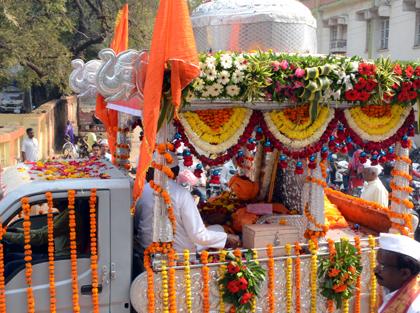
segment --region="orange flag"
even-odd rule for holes
[[[156,138],[158,117],[159,117],[161,101],[164,70],[167,63],[170,67],[171,71],[171,87],[172,99],[176,113],[181,103],[181,92],[200,72],[198,65],[198,59],[193,32],[186,0],[161,0],[155,22],[144,92],[144,105],[143,114],[144,138],[140,148],[139,162],[134,189],[134,198],[137,199],[141,194],[143,189],[145,176],[151,162]]]
[[[113,160],[116,148],[116,140],[118,128],[118,112],[114,110],[110,110],[106,108],[106,103],[102,95],[98,94],[96,100],[96,115],[98,119],[102,121],[105,126],[107,134],[110,149]],[[128,4],[125,4],[122,9],[118,13],[116,21],[115,26],[114,36],[111,42],[110,46],[115,52],[117,54],[128,49]]]

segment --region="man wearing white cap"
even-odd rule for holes
[[[363,166],[363,172],[362,172],[365,183],[362,191],[361,198],[365,200],[375,202],[379,204],[384,207],[388,207],[388,192],[378,177],[382,170],[382,168],[380,165],[372,166],[370,160],[367,160]]]
[[[111,154],[109,152],[109,147],[108,140],[106,139],[101,139],[99,142],[99,143],[101,150],[101,158],[108,160],[106,161],[111,161]]]
[[[225,247],[236,248],[240,243],[239,236],[228,234],[222,231],[215,231],[205,227],[193,197],[187,189],[176,183],[176,181],[168,179],[168,188],[176,219],[176,232],[174,240],[174,249],[178,252],[182,252],[185,248],[193,251],[202,248],[212,248],[221,249]],[[153,210],[155,198],[153,189],[146,183],[141,197],[136,204],[135,224],[137,229],[137,237],[136,239],[143,249],[147,248],[152,243],[153,227]],[[171,153],[173,161],[169,166],[177,177],[179,171],[178,160],[176,155]],[[151,175],[150,169],[147,176]]]
[[[379,250],[377,254],[377,265],[375,269],[375,274],[377,281],[385,290],[382,304],[377,312],[382,313],[420,313],[420,243],[406,236],[393,234],[381,233],[379,240]]]

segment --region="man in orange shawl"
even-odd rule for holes
[[[377,312],[382,313],[420,313],[420,243],[409,237],[401,235],[389,234],[380,234],[379,243],[380,248],[377,255],[377,265],[375,269],[375,275],[379,284],[384,287],[385,291],[382,304]]]

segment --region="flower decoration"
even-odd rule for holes
[[[79,297],[78,279],[77,266],[77,252],[76,229],[75,203],[76,190],[68,190],[68,204],[69,216],[70,248],[71,270],[72,290],[73,312],[78,313],[80,312]]]
[[[188,313],[192,313],[192,295],[191,284],[190,263],[190,254],[188,249],[184,249],[184,272],[185,288],[185,292],[186,296],[185,298],[187,311]]]
[[[232,304],[235,309],[235,312],[240,313],[250,312],[252,307],[253,299],[259,295],[262,283],[265,279],[265,271],[254,259],[252,249],[245,254],[246,262],[243,262],[241,258],[236,256],[230,252],[225,255],[228,262],[226,270],[217,283],[223,287],[223,298],[224,302]]]
[[[162,298],[163,312],[165,313],[169,313],[169,298],[168,279],[168,272],[167,267],[166,260],[162,260],[161,272],[162,282]]]
[[[202,288],[203,300],[203,312],[205,313],[209,313],[210,311],[210,302],[209,285],[210,279],[208,263],[208,253],[207,251],[203,251],[200,258],[202,265],[203,265],[202,270],[203,290]]]
[[[53,197],[51,192],[46,192],[45,196],[47,200],[48,208],[47,216],[48,238],[48,260],[49,276],[50,298],[50,312],[56,312],[56,299],[55,276],[54,252],[54,228],[53,205]]]
[[[222,264],[219,269],[219,280],[223,278],[226,271],[227,267],[225,263],[226,259],[226,254],[228,253],[224,250],[222,250],[219,255],[219,260]],[[221,284],[218,285],[219,289],[219,312],[221,313],[225,313],[225,303],[223,298],[225,287]]]
[[[361,262],[361,258],[356,249],[347,239],[342,239],[338,242],[334,243],[329,242],[330,252],[330,257],[321,260],[318,271],[318,277],[322,280],[321,287],[321,294],[329,300],[333,300],[336,304],[337,308],[342,308],[344,301],[350,299],[353,295],[357,279],[360,274],[362,269]]]
[[[376,247],[375,239],[373,236],[369,235],[369,239],[368,237],[370,251],[369,255],[370,265],[370,300],[369,313],[375,313],[377,310],[377,299],[376,294],[377,282],[374,270],[375,270],[376,264],[376,256],[375,245]]]
[[[317,242],[311,239],[309,242],[309,247],[311,254],[311,265],[310,282],[311,295],[310,306],[310,312],[312,313],[316,313],[317,309],[317,277],[318,259],[317,254],[318,250],[318,246]]]
[[[24,223],[23,221],[24,233],[24,250],[25,258],[24,256],[25,264],[25,273],[27,288],[27,297],[28,313],[35,313],[35,300],[33,292],[32,283],[32,251],[30,241],[30,230],[31,226],[30,215],[30,211],[29,198],[25,197],[20,200],[22,204]]]
[[[4,265],[4,248],[2,243],[1,242],[3,236],[6,231],[6,227],[3,227],[2,223],[0,223],[0,313],[6,313],[6,303],[5,286]]]
[[[295,269],[295,303],[296,313],[300,313],[301,311],[301,299],[300,295],[301,295],[300,291],[301,285],[301,261],[300,257],[301,249],[299,242],[296,242],[294,246],[295,256],[296,254],[295,263],[294,261]]]
[[[354,313],[360,313],[361,297],[361,272],[360,274],[357,278],[355,289],[354,309]],[[362,254],[360,243],[360,237],[357,236],[354,238],[355,242],[355,247],[357,252],[357,256],[358,255],[360,259]]]
[[[275,283],[274,259],[273,250],[273,245],[269,244],[266,249],[267,249],[267,253],[268,259],[267,263],[268,267],[268,299],[269,311],[270,313],[274,313],[275,311],[275,299],[274,295]]]
[[[91,260],[91,265],[92,287],[92,295],[93,313],[98,313],[100,309],[99,302],[99,297],[98,288],[99,284],[98,271],[98,266],[97,243],[97,217],[96,206],[97,198],[96,189],[91,189],[91,192],[89,200],[90,224],[90,238]]]

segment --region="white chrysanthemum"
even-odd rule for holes
[[[229,85],[226,87],[226,91],[229,96],[233,97],[239,95],[240,89],[238,86],[234,85]]]
[[[218,82],[224,85],[228,84],[230,80],[230,74],[229,72],[224,70],[225,71],[221,71],[218,76]]]
[[[185,99],[186,102],[189,103],[195,98],[194,95],[194,93],[190,91],[189,91],[186,96]]]
[[[216,83],[212,85],[211,85],[209,89],[209,91],[212,97],[216,97],[220,95],[222,93],[223,89],[223,85],[219,84],[220,83]]]
[[[214,70],[210,70],[212,71],[208,71],[206,74],[206,79],[209,81],[214,81],[217,77],[217,72]]]
[[[242,57],[237,57],[234,63],[235,66],[238,70],[242,71],[246,69],[247,68],[247,64],[246,60]]]
[[[193,88],[198,91],[202,91],[204,87],[205,84],[203,80],[199,78],[195,80],[193,84]]]
[[[207,57],[205,63],[207,68],[209,69],[214,68],[216,63],[216,59],[212,56],[208,56],[210,57]]]
[[[199,63],[199,67],[201,71],[204,71],[206,68],[206,64],[200,61]]]
[[[228,54],[223,54],[222,56],[221,54],[220,60],[221,66],[225,69],[230,69],[232,66],[233,62],[232,57]]]
[[[231,78],[234,83],[239,83],[243,81],[244,77],[244,73],[239,70],[237,70],[233,73]]]
[[[201,97],[206,98],[210,97],[212,89],[211,86],[208,86],[204,88],[202,93],[201,96]]]

